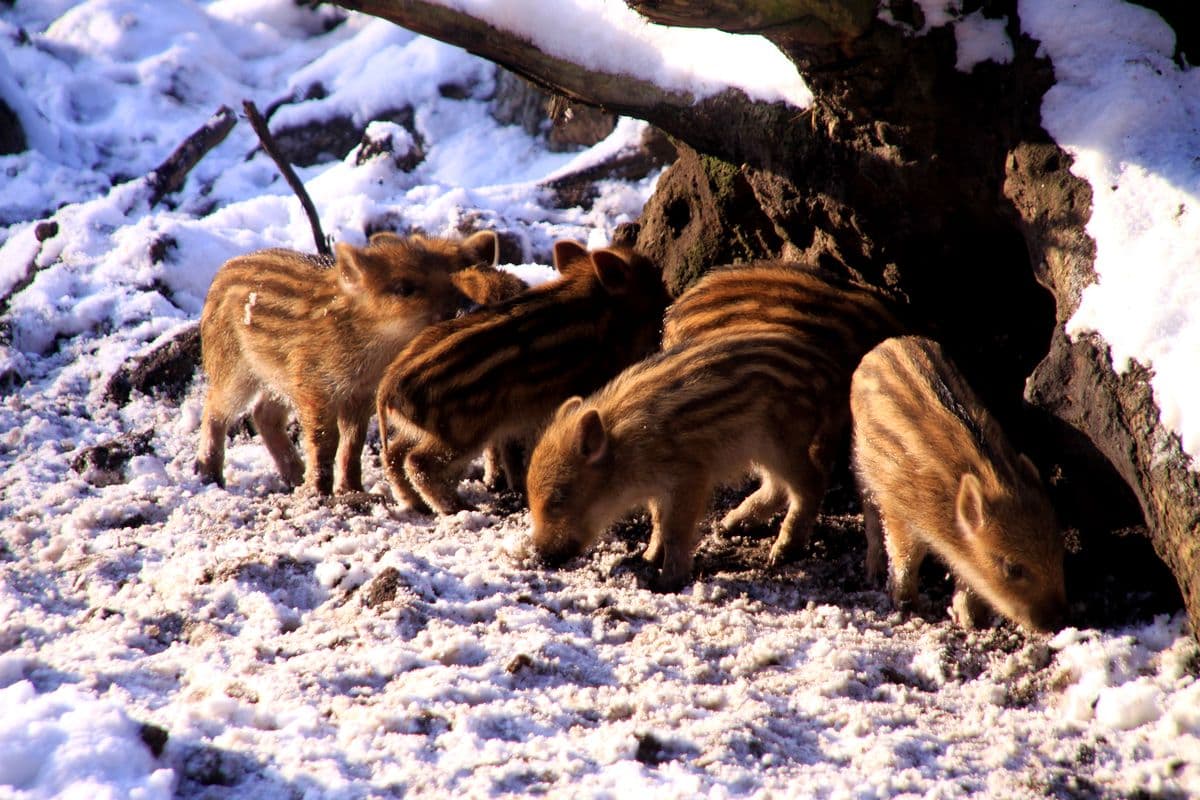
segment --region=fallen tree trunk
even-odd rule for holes
[[[890,23],[877,18],[875,0],[837,0],[833,3],[705,0],[645,0],[629,3],[654,21],[761,32],[793,60],[816,97],[812,108],[801,111],[778,104],[755,103],[733,90],[700,103],[629,76],[594,73],[568,60],[541,53],[520,36],[432,3],[409,0],[359,0],[339,4],[372,13],[489,58],[566,97],[649,120],[685,146],[643,212],[638,246],[663,264],[671,288],[678,292],[712,264],[785,254],[841,268],[906,298],[914,317],[942,341],[1001,421],[1051,479],[1052,494],[1065,523],[1080,529],[1085,551],[1099,538],[1142,517],[1154,548],[1176,577],[1192,623],[1200,631],[1200,490],[1176,438],[1163,432],[1143,374],[1115,375],[1105,348],[1089,340],[1068,342],[1062,328],[1093,275],[1094,246],[1083,229],[1090,214],[1090,190],[1067,171],[1069,159],[1040,126],[1040,98],[1054,81],[1053,67],[1019,31],[1017,0],[986,3],[988,17],[1004,20],[1014,50],[1012,64],[981,63],[968,73],[958,72],[955,34],[948,25],[915,35],[924,25],[917,3],[889,2]]]
[[[664,89],[650,82],[627,74],[600,73],[566,59],[542,52],[520,34],[500,29],[465,13],[423,0],[346,0],[337,4],[381,17],[411,30],[449,43],[501,65],[541,87],[575,101],[648,121],[702,151],[716,153],[733,162],[761,159],[764,143],[783,158],[790,150],[789,139],[802,134],[803,127],[790,124],[797,111],[783,103],[755,103],[738,91],[726,91],[698,102],[690,94]],[[758,132],[767,129],[786,136],[784,141],[765,141]],[[713,119],[736,121],[738,125],[724,129],[712,127]]]

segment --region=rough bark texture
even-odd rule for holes
[[[1028,449],[1050,481],[1063,522],[1080,530],[1083,562],[1089,571],[1106,570],[1128,579],[1127,562],[1097,559],[1113,529],[1141,523],[1182,590],[1195,629],[1200,629],[1200,491],[1175,438],[1163,432],[1143,373],[1114,374],[1105,349],[1086,339],[1071,343],[1061,329],[1093,278],[1094,245],[1083,230],[1090,213],[1090,192],[1068,172],[1069,160],[1040,127],[1041,97],[1053,81],[1053,67],[1037,54],[1037,43],[1020,35],[1016,0],[967,1],[962,10],[1005,19],[1015,52],[1012,65],[982,63],[968,75],[955,70],[956,41],[949,26],[914,36],[923,23],[918,6],[909,0],[888,2],[895,26],[876,19],[874,0],[825,3],[725,2],[721,0],[671,0],[631,2],[651,18],[683,24],[761,31],[796,63],[817,99],[807,111],[750,102],[735,91],[699,104],[623,76],[597,75],[536,52],[518,38],[475,23],[466,33],[441,10],[438,24],[419,18],[430,4],[395,0],[347,3],[480,53],[572,98],[648,119],[679,140],[681,154],[644,210],[638,245],[663,264],[673,291],[679,291],[710,265],[759,257],[803,257],[843,269],[904,298],[923,331],[939,338],[1021,447]],[[1125,537],[1125,544],[1149,550],[1145,539]],[[805,13],[821,5],[822,26]]]
[[[1091,187],[1069,173],[1069,160],[1053,145],[1027,145],[1015,149],[1008,160],[1005,190],[1019,213],[1039,277],[1055,293],[1058,324],[1049,351],[1027,382],[1027,398],[1086,435],[1133,491],[1149,526],[1155,551],[1175,576],[1196,631],[1200,604],[1200,481],[1183,453],[1178,436],[1163,429],[1145,368],[1135,365],[1119,374],[1114,370],[1108,347],[1096,337],[1086,336],[1071,342],[1061,326],[1077,309],[1082,291],[1094,278],[1095,245],[1084,231],[1091,203]]]
[[[236,117],[230,108],[222,106],[207,122],[195,131],[169,155],[145,180],[150,190],[149,205],[156,205],[168,195],[181,189],[190,171],[208,152],[221,143],[228,135],[236,123]]]
[[[565,151],[591,146],[606,138],[615,128],[617,120],[615,115],[591,106],[563,101],[560,96],[548,93],[529,81],[505,69],[497,69],[496,88],[492,103],[492,117],[504,125],[518,124],[531,136],[544,136],[548,148],[554,151]]]
[[[134,357],[114,374],[106,389],[105,398],[120,405],[126,404],[135,390],[144,394],[154,394],[176,400],[181,398],[199,369],[201,357],[199,325],[193,324],[185,327],[163,342]]]
[[[629,5],[654,22],[666,25],[714,28],[736,33],[773,33],[795,43],[826,44],[853,40],[866,31],[875,15],[876,0],[842,0],[838,2],[823,0],[706,0],[630,0]]]

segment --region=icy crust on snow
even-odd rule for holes
[[[1043,98],[1042,125],[1073,158],[1072,172],[1092,186],[1092,212],[1086,230],[1096,243],[1096,282],[1084,290],[1080,306],[1066,327],[1073,337],[1094,330],[1110,345],[1115,368],[1123,371],[1134,359],[1152,370],[1151,384],[1164,426],[1180,435],[1184,451],[1194,460],[1200,456],[1200,389],[1196,368],[1200,357],[1200,160],[1200,69],[1182,69],[1173,60],[1174,34],[1158,15],[1148,9],[1112,0],[1083,0],[1073,3],[1036,3],[1025,1],[1020,4],[1021,25],[1054,64],[1056,83]]]
[[[753,99],[770,102],[783,101],[802,109],[812,105],[812,95],[793,63],[773,44],[763,36],[730,34],[710,29],[678,28],[652,24],[619,0],[435,0],[437,4],[467,13],[505,31],[517,33],[544,52],[577,63],[595,71],[637,77],[667,89],[690,93],[699,100],[729,88],[740,89]]]
[[[962,18],[955,26],[957,54],[956,67],[959,71],[969,72],[977,65],[986,61],[1002,64],[1011,63],[1014,54],[1011,40],[1007,32],[1007,18],[997,19],[989,19],[984,16],[982,11],[977,11]]]

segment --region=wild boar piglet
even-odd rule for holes
[[[209,382],[202,420],[196,468],[202,479],[223,485],[224,448],[228,427],[251,407],[254,424],[288,485],[304,485],[322,494],[362,490],[360,456],[379,378],[388,364],[414,335],[431,323],[453,317],[473,305],[452,281],[452,272],[477,264],[494,264],[498,251],[496,234],[486,230],[461,241],[378,233],[364,249],[340,242],[331,260],[283,249],[264,250],[229,260],[215,275],[200,320],[202,360]],[[292,409],[299,418],[305,458],[302,462],[285,429]]]
[[[638,253],[621,246],[590,251],[577,242],[561,241],[554,246],[554,261],[562,277],[501,302],[490,304],[460,318],[433,325],[421,333],[396,358],[381,381],[377,401],[386,470],[396,495],[412,508],[450,514],[466,507],[455,487],[469,461],[489,442],[526,441],[539,431],[555,408],[569,396],[593,391],[623,368],[658,348],[663,310],[669,301],[658,269]]]
[[[822,392],[827,365],[789,331],[704,338],[694,345],[679,345],[629,368],[588,399],[575,397],[562,404],[533,451],[527,481],[533,522],[532,547],[543,559],[557,564],[586,551],[612,523],[635,507],[649,507],[654,530],[643,558],[660,567],[658,588],[675,591],[690,580],[699,527],[716,485],[742,477],[753,464],[786,499],[788,509],[778,536],[784,540],[806,540],[821,500],[823,468],[813,452],[814,436],[822,425]]]
[[[695,343],[709,337],[727,338],[763,332],[786,332],[810,352],[810,359],[822,366],[821,380],[809,389],[819,395],[823,422],[815,437],[811,456],[822,470],[821,487],[826,483],[825,473],[846,442],[849,417],[849,385],[851,375],[864,354],[883,339],[905,332],[891,298],[875,289],[853,283],[845,275],[814,264],[788,261],[762,261],[714,268],[681,295],[665,314],[663,348]],[[765,523],[788,504],[788,495],[781,485],[762,474],[761,486],[721,520],[721,529],[730,530],[745,524]],[[771,552],[772,564],[798,556],[807,542],[806,530],[782,530]]]
[[[851,388],[854,460],[863,502],[868,541],[868,577],[878,581],[887,565],[893,601],[903,609],[917,598],[918,568],[929,550],[943,560],[957,580],[950,614],[964,627],[976,627],[985,621],[990,607],[1027,628],[1044,632],[1061,626],[1067,608],[1063,571],[1064,545],[1051,505],[1033,461],[1014,450],[995,421],[936,342],[918,336],[887,339],[865,356],[854,375]]]

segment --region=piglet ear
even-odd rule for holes
[[[590,253],[591,261],[602,286],[610,294],[620,294],[627,291],[632,281],[632,267],[627,257],[618,251],[607,249],[602,249]]]
[[[339,273],[339,282],[344,291],[348,293],[355,293],[361,291],[365,282],[364,269],[361,259],[361,251],[349,244],[344,242],[340,242],[335,245],[336,268]]]
[[[382,231],[372,234],[369,238],[369,245],[373,246],[387,244],[400,244],[404,242],[404,238],[395,232],[387,231]]]
[[[590,409],[580,418],[578,433],[578,445],[580,454],[588,465],[593,465],[601,461],[607,455],[608,437],[599,413],[594,409]]]
[[[556,413],[556,417],[561,419],[572,413],[583,405],[583,397],[576,395],[569,398],[560,405]]]
[[[474,264],[483,263],[493,266],[499,263],[500,248],[497,234],[490,230],[483,230],[472,235],[462,242],[462,248],[470,262]]]
[[[554,266],[560,273],[564,273],[571,263],[587,257],[587,251],[585,246],[578,242],[564,239],[555,242],[553,246],[553,258]]]
[[[968,537],[976,535],[982,527],[984,522],[983,496],[981,483],[977,477],[970,473],[966,473],[962,477],[956,502],[956,521],[961,532]]]

